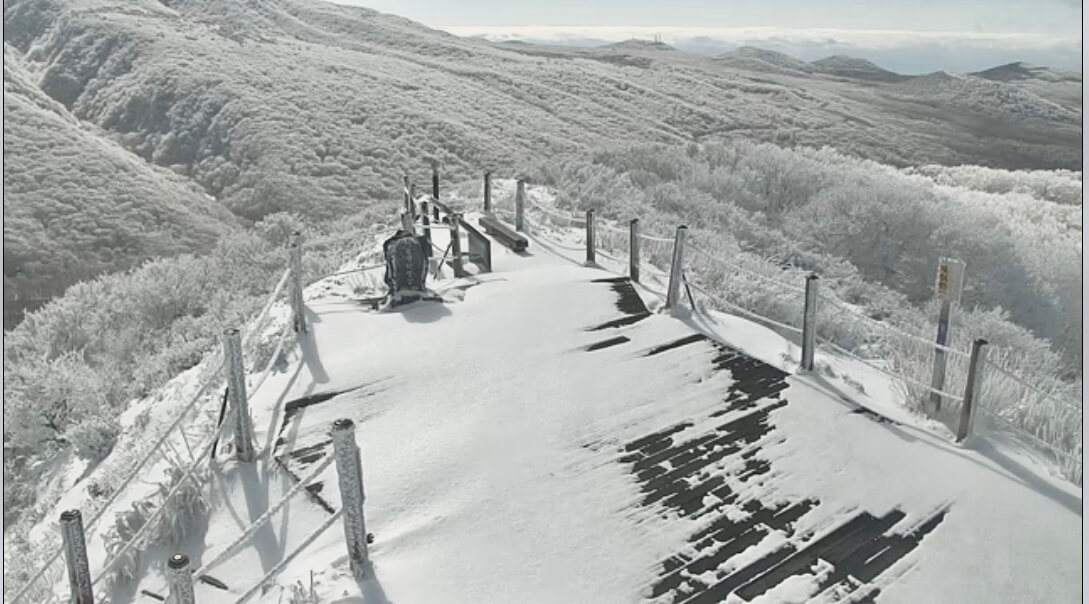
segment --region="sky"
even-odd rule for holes
[[[819,3],[812,0],[595,0],[550,0],[546,2],[513,2],[505,0],[335,0],[343,4],[359,5],[395,14],[459,35],[482,35],[492,40],[515,39],[539,42],[586,44],[660,35],[663,41],[684,50],[715,55],[746,44],[786,52],[807,61],[839,53],[870,59],[887,68],[904,73],[926,73],[939,70],[959,72],[974,71],[1014,61],[1024,61],[1070,71],[1081,71],[1082,10],[1080,0],[828,0]]]

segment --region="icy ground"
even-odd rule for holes
[[[830,372],[795,377],[797,348],[761,326],[722,314],[676,318],[619,307],[623,283],[594,282],[616,276],[533,238],[527,255],[515,255],[493,242],[494,273],[431,284],[448,299],[378,313],[356,299],[345,277],[312,284],[306,294],[313,335],[302,338],[250,400],[260,457],[251,465],[221,460],[211,487],[214,506],[204,534],[179,548],[200,564],[216,556],[286,491],[327,453],[329,424],[340,416],[355,419],[362,458],[374,579],[358,585],[348,574],[342,525],[337,521],[282,570],[255,601],[278,603],[313,593],[320,602],[692,602],[727,601],[794,602],[1079,602],[1081,582],[1081,498],[1078,489],[1049,476],[1028,457],[989,440],[977,439],[970,449],[954,446],[944,428],[899,409],[893,387],[880,375],[843,359],[817,354]],[[197,602],[234,602],[318,527],[341,504],[333,465],[319,475],[320,491],[297,496],[233,557],[211,571],[229,590],[197,584]],[[152,601],[138,590],[167,593],[160,568],[146,565],[131,601]],[[660,305],[654,284],[636,291],[652,312]],[[701,332],[754,358],[757,362],[693,336]],[[152,551],[146,559],[162,559],[167,551]],[[604,326],[627,317],[628,325]]]

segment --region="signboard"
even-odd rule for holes
[[[936,286],[937,295],[939,299],[954,302],[959,302],[963,291],[963,283],[965,271],[965,266],[964,262],[956,259],[942,258],[939,263]]]

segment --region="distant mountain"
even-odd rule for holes
[[[5,260],[5,273],[37,274],[34,253],[58,250],[55,271],[109,270],[152,255],[201,249],[229,222],[223,208],[248,221],[286,210],[317,220],[337,219],[364,206],[397,205],[402,173],[427,174],[426,156],[439,159],[444,174],[462,178],[487,168],[497,171],[531,170],[551,157],[619,144],[678,143],[743,139],[789,145],[823,147],[893,165],[976,164],[1005,168],[1081,168],[1081,110],[1069,100],[1076,93],[1072,82],[1041,82],[1057,91],[979,78],[968,88],[959,83],[914,82],[862,60],[835,56],[808,64],[775,52],[742,48],[717,58],[678,51],[663,43],[634,40],[593,48],[494,43],[440,32],[402,18],[367,9],[306,0],[227,2],[198,0],[5,0],[5,85],[22,87],[5,104],[5,216],[16,219],[4,227],[23,247]],[[68,218],[57,198],[78,209],[99,208],[97,224]],[[104,249],[116,249],[114,258],[95,256]],[[77,232],[80,245],[59,238]],[[40,217],[33,208],[47,205],[50,213]]]
[[[884,82],[897,82],[907,80],[913,77],[899,74],[886,70],[867,60],[843,55],[836,55],[810,62],[813,67],[822,72],[843,77]]]
[[[1070,72],[1065,72],[1021,62],[1014,62],[971,74],[970,75],[995,81],[1008,82],[1026,80],[1038,80],[1050,82],[1075,82],[1080,84],[1082,80],[1081,74]]]
[[[659,50],[670,51],[676,49],[669,45],[660,41],[636,39],[632,39],[604,45],[600,48],[611,50]]]

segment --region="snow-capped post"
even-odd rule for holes
[[[409,177],[406,173],[403,177],[403,182],[404,204],[406,211],[411,212],[414,198],[410,193],[410,181]]]
[[[819,277],[813,273],[806,277],[805,286],[805,296],[803,318],[803,330],[801,360],[801,371],[810,371],[814,370],[814,362],[816,346],[816,326],[818,298]]]
[[[167,565],[167,579],[171,604],[195,604],[195,600],[192,569],[189,558],[185,554],[177,553],[168,558]]]
[[[485,172],[484,177],[484,213],[491,213],[491,172]]]
[[[932,413],[936,414],[941,411],[942,396],[933,391],[943,391],[946,366],[946,355],[944,349],[949,338],[949,328],[952,303],[958,302],[962,291],[965,263],[959,260],[947,258],[940,258],[936,284],[936,293],[941,302],[936,340],[937,346],[935,348],[930,398]]]
[[[92,578],[89,569],[84,530],[81,513],[77,508],[62,512],[60,516],[61,531],[71,595],[70,601],[76,604],[93,604]]]
[[[974,409],[981,391],[983,362],[985,358],[985,347],[989,343],[984,339],[976,339],[972,345],[968,373],[956,438],[957,443],[963,443],[971,433],[974,422]]]
[[[432,239],[431,238],[430,220],[429,211],[429,205],[427,201],[423,200],[420,205],[422,226],[425,239],[430,244]]]
[[[460,229],[461,215],[458,213],[450,213],[449,220],[451,244],[451,264],[455,278],[460,278],[465,276],[460,237]]]
[[[630,221],[629,228],[629,268],[630,280],[638,284],[640,277],[639,268],[640,264],[639,233],[639,219],[635,218]]]
[[[251,420],[248,405],[240,334],[238,328],[227,328],[223,334],[224,351],[228,370],[227,376],[229,403],[234,415],[234,446],[237,459],[242,462],[249,462],[253,460],[254,452]]]
[[[586,265],[592,265],[596,264],[596,251],[595,247],[596,243],[594,216],[593,210],[586,210]]]
[[[525,193],[525,181],[522,179],[518,179],[516,187],[515,208],[515,230],[519,232],[524,232]]]
[[[684,224],[676,228],[676,232],[665,308],[675,315],[678,306],[683,266],[683,251],[687,228]]]
[[[289,295],[293,313],[294,332],[301,334],[309,333],[305,318],[305,309],[303,297],[301,267],[302,263],[301,232],[297,231],[292,234],[289,246],[289,260],[291,275],[290,291]]]
[[[363,578],[368,574],[369,564],[369,557],[367,549],[367,534],[364,515],[364,504],[365,496],[361,468],[360,452],[356,442],[354,421],[346,417],[333,422],[331,432],[334,448],[335,461],[342,504],[345,535],[348,549],[350,567],[355,578]]]

